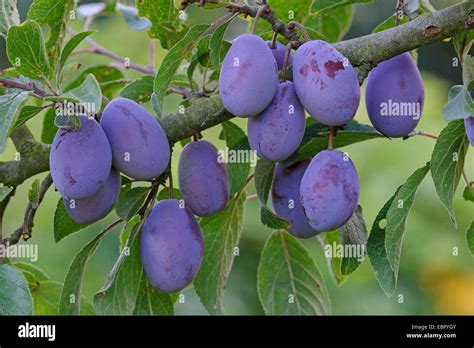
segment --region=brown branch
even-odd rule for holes
[[[20,89],[26,91],[31,91],[33,96],[39,99],[42,99],[47,96],[51,96],[53,95],[39,88],[33,83],[32,82],[28,84],[22,83],[17,81],[11,80],[4,78],[0,78],[0,85],[7,88],[13,88]]]
[[[106,56],[110,58],[123,64],[125,68],[129,69],[128,68],[136,70],[146,74],[154,75],[157,72],[151,67],[147,67],[131,62],[127,62],[126,59],[108,50],[94,40],[88,37],[83,40],[92,48],[91,52],[87,51],[83,53],[92,53]],[[72,29],[68,28],[67,31],[72,36],[77,35]]]

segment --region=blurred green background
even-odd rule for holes
[[[328,271],[327,262],[316,239],[302,241],[311,252],[326,281],[335,314],[474,314],[474,259],[469,253],[466,243],[466,230],[474,216],[474,205],[462,199],[463,181],[459,186],[455,199],[455,209],[458,220],[458,230],[454,228],[446,211],[437,197],[431,177],[428,175],[421,186],[408,220],[403,246],[398,285],[395,295],[388,299],[379,287],[368,260],[340,287],[335,286]],[[359,172],[361,188],[360,202],[363,207],[369,229],[379,210],[411,173],[429,161],[435,141],[422,137],[405,141],[378,139],[346,147]],[[245,227],[240,245],[240,256],[236,257],[227,287],[225,304],[226,314],[263,314],[256,292],[256,275],[260,252],[271,231],[259,222],[259,203],[254,200],[247,203],[245,214]],[[53,215],[60,195],[50,189],[36,216],[33,237],[29,242],[39,244],[39,258],[36,265],[46,270],[53,280],[62,282],[72,258],[98,231],[116,219],[113,213],[94,227],[70,236],[57,244],[53,240]],[[446,124],[441,113],[451,85],[460,83],[461,69],[451,64],[455,55],[451,42],[443,42],[419,50],[419,62],[426,89],[425,110],[418,129],[437,135]],[[148,48],[149,42],[146,33],[131,30],[119,16],[98,17],[91,28],[99,30],[92,37],[111,51],[147,66],[149,53]],[[119,228],[105,237],[85,271],[84,292],[89,301],[103,284],[119,253]],[[353,24],[347,38],[368,34],[380,22],[392,14],[396,2],[383,0],[371,5],[357,6]],[[6,212],[3,229],[5,235],[17,228],[23,217],[29,187],[34,177],[19,187]],[[206,314],[193,289],[186,289],[186,303],[176,305],[176,314]],[[193,6],[189,17],[196,21],[208,21],[219,16],[215,11],[199,11]],[[75,58],[85,66],[111,62],[106,58],[81,54]],[[180,97],[170,95],[165,102],[165,114],[176,112]],[[205,137],[213,141],[219,149],[225,146],[218,138],[220,127],[203,132]],[[471,147],[466,162],[467,176],[474,181],[474,155]],[[28,123],[37,138],[41,135],[42,117],[38,116]],[[13,159],[15,150],[10,140],[7,149],[0,157],[0,162]],[[369,124],[363,99],[355,120]],[[1,68],[7,66],[4,49],[4,40],[0,39]],[[181,147],[178,143],[173,151],[173,166],[175,171]],[[245,30],[244,20],[232,27],[232,35]],[[20,0],[19,4],[23,19],[30,1]],[[457,1],[432,1],[438,9]],[[74,20],[71,26],[78,31],[84,23],[80,20]],[[165,51],[160,48],[157,53],[156,65],[161,62]],[[128,78],[140,77],[140,73],[125,71]],[[234,121],[246,130],[246,120],[239,119]],[[453,256],[453,248],[459,248],[458,256]],[[398,303],[399,294],[403,295],[404,303]]]

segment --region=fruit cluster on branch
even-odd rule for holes
[[[425,14],[410,22],[385,31],[353,39],[335,43],[334,47],[350,60],[353,66],[358,69],[361,82],[373,67],[380,62],[388,59],[404,52],[436,42],[474,28],[474,4],[470,2],[466,2],[435,12]],[[234,117],[224,109],[218,97],[198,99],[183,113],[176,113],[162,118],[161,122],[170,142],[175,142]],[[0,182],[6,184],[14,186],[20,184],[29,177],[48,170],[49,146],[35,142],[30,139],[31,150],[18,161],[0,162]],[[301,42],[298,34],[289,29],[271,10],[262,14],[261,18],[269,22],[275,30],[289,40]],[[254,17],[259,8],[250,6],[232,7],[232,11],[241,12]],[[12,133],[13,138],[17,132],[25,132],[21,128]],[[3,86],[10,87],[6,81],[0,81]]]

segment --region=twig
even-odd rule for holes
[[[252,34],[255,34],[256,32],[257,27],[258,23],[259,20],[264,11],[268,10],[268,5],[266,4],[262,4],[264,5],[260,6],[255,16],[252,30]]]
[[[401,19],[403,16],[403,12],[404,0],[397,0],[396,10],[395,17],[395,26],[401,25],[400,24]]]
[[[125,68],[129,69],[128,68],[136,70],[146,74],[154,75],[157,72],[152,68],[143,66],[132,62],[128,62],[122,57],[108,50],[95,41],[89,37],[88,37],[83,40],[93,48],[92,54],[93,53],[106,56],[123,64]],[[72,37],[77,34],[71,29],[67,27],[67,31]]]
[[[7,246],[12,245],[18,243],[21,238],[26,241],[31,237],[32,233],[32,228],[34,224],[34,218],[38,207],[42,201],[47,191],[52,184],[52,179],[51,174],[48,174],[41,184],[38,194],[38,202],[35,208],[30,201],[28,204],[24,216],[24,220],[22,226],[17,229],[12,233],[10,237],[1,240],[0,244]]]
[[[43,99],[43,98],[48,96],[52,96],[53,95],[39,88],[33,83],[31,83],[27,84],[16,81],[11,80],[4,78],[0,78],[0,85],[1,85],[7,88],[14,88],[21,89],[27,91],[31,91],[33,96],[39,99]]]

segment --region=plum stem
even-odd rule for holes
[[[288,24],[288,29],[293,30],[296,28],[298,28],[301,32],[303,35],[304,41],[307,42],[311,40],[311,39],[306,29],[303,25],[296,21],[290,21]]]
[[[336,127],[332,126],[331,126],[329,130],[328,139],[328,150],[332,150],[334,149],[334,145],[333,143],[335,135],[336,129]]]
[[[278,34],[279,33],[275,31],[273,34],[271,42],[271,44],[270,48],[272,49],[276,49],[276,45]]]
[[[254,19],[253,27],[252,30],[252,34],[255,34],[257,29],[258,22],[261,16],[264,11],[268,10],[268,3],[267,5],[266,3],[261,6],[260,6]]]
[[[168,199],[173,199],[173,178],[171,166],[170,164],[170,170],[168,180]]]
[[[259,197],[258,196],[257,194],[251,194],[253,195],[249,195],[246,199],[248,201],[253,200]]]
[[[289,42],[287,45],[287,49],[285,53],[284,60],[283,64],[282,71],[281,83],[284,83],[286,80],[286,76],[289,59],[291,52],[292,48],[294,47],[294,43],[293,42]]]

